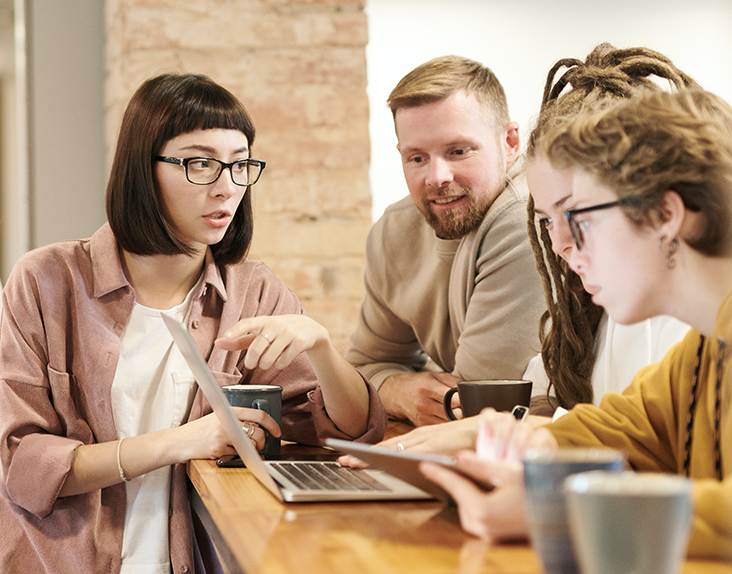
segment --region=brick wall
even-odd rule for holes
[[[106,13],[107,50],[107,143],[111,156],[122,114],[131,95],[144,79],[165,71],[205,73],[239,97],[253,117],[257,131],[253,155],[269,163],[255,190],[255,232],[250,256],[268,264],[301,299],[309,315],[327,327],[336,346],[344,353],[355,323],[363,291],[362,280],[365,240],[370,224],[368,105],[366,90],[366,63],[367,21],[362,0],[107,0]]]

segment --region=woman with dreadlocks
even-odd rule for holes
[[[603,446],[623,451],[632,470],[683,475],[691,479],[694,510],[688,557],[732,562],[732,372],[729,359],[732,340],[732,107],[717,96],[693,87],[673,93],[646,90],[611,106],[600,105],[552,127],[539,138],[527,169],[542,172],[548,184],[573,194],[566,215],[574,244],[566,258],[572,270],[580,276],[592,299],[620,324],[630,324],[666,313],[692,325],[686,336],[659,362],[641,369],[624,393],[608,393],[599,406],[580,403],[555,422],[535,430],[510,416],[487,408],[481,415],[481,438],[490,437],[494,460],[482,459],[469,450],[458,454],[458,470],[482,483],[498,485],[487,493],[462,475],[431,463],[422,463],[423,474],[449,491],[457,504],[463,528],[487,540],[526,537],[527,525],[521,453],[531,448],[588,447]]]
[[[551,414],[558,405],[561,413],[578,403],[596,403],[608,391],[620,392],[630,384],[635,373],[645,365],[661,360],[671,346],[681,340],[688,330],[688,325],[669,317],[658,317],[630,326],[618,325],[594,304],[577,274],[569,269],[566,259],[572,243],[564,213],[571,202],[571,194],[546,184],[546,175],[535,171],[528,176],[531,195],[529,202],[529,234],[536,257],[537,267],[544,283],[547,305],[540,327],[542,351],[528,366],[524,378],[534,382],[532,413]],[[666,81],[676,90],[697,85],[662,54],[646,48],[618,49],[604,42],[596,47],[583,62],[576,59],[560,59],[548,73],[537,124],[529,139],[527,153],[529,160],[534,156],[537,139],[552,127],[600,101],[609,103],[629,97],[640,89],[660,89],[653,78]],[[558,72],[564,68],[564,73],[555,81]]]

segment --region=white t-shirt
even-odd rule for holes
[[[592,373],[593,403],[597,406],[605,392],[621,392],[630,385],[637,371],[647,365],[661,360],[672,346],[683,339],[689,329],[688,325],[672,317],[660,316],[629,326],[617,324],[604,313],[597,328],[595,347],[596,359]],[[524,379],[533,381],[532,396],[545,396],[549,383],[540,354],[531,360],[523,376]]]
[[[189,313],[193,293],[200,288],[200,280],[181,305],[166,311],[148,308],[136,303],[121,338],[120,356],[111,392],[113,414],[119,437],[129,437],[178,426],[188,417],[196,387],[195,378],[186,363],[161,318],[162,312],[184,323]],[[169,527],[170,467],[164,467],[126,482],[126,512],[120,574],[170,574]]]

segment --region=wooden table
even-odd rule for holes
[[[244,572],[248,574],[336,573],[341,574],[432,574],[452,573],[469,574],[541,574],[542,569],[533,550],[526,544],[488,545],[464,533],[460,527],[456,509],[434,502],[280,503],[247,470],[240,468],[217,468],[213,461],[195,460],[189,463],[188,472],[192,485],[192,505],[212,538],[226,567],[231,573]],[[686,562],[683,574],[732,574],[732,565],[704,562]],[[390,434],[401,434],[405,429],[390,424]]]

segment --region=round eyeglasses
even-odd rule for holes
[[[233,183],[239,186],[247,187],[256,183],[266,165],[266,161],[255,159],[245,159],[227,163],[214,158],[201,157],[181,158],[157,156],[157,161],[180,165],[184,167],[187,180],[191,183],[198,185],[207,185],[215,183],[225,169],[229,169]]]

